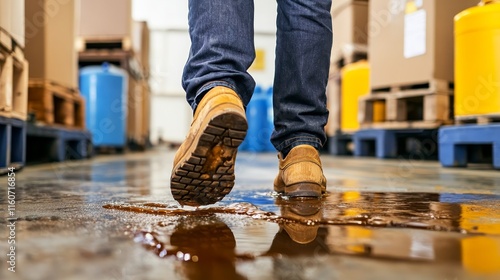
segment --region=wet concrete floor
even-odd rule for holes
[[[329,193],[323,200],[292,201],[272,194],[272,182],[277,172],[277,160],[275,154],[258,154],[240,153],[236,167],[236,185],[230,195],[216,205],[198,208],[180,207],[171,197],[168,185],[174,151],[159,149],[147,153],[99,157],[92,160],[30,167],[16,173],[15,236],[15,273],[9,270],[9,222],[7,187],[2,187],[0,199],[0,261],[0,279],[353,279],[500,279],[500,172],[479,166],[463,169],[441,169],[438,163],[415,160],[387,160],[322,157]],[[7,186],[8,178],[4,176],[2,185]]]

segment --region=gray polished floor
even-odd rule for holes
[[[272,194],[272,182],[277,171],[277,155],[240,153],[236,168],[237,183],[230,195],[216,205],[198,208],[180,208],[170,195],[169,178],[174,152],[166,149],[157,149],[146,153],[98,157],[92,160],[40,165],[16,172],[15,205],[15,230],[10,229],[7,188],[8,176],[0,177],[2,192],[0,199],[0,242],[1,262],[0,279],[353,279],[500,279],[500,172],[481,167],[465,169],[442,169],[438,163],[415,160],[390,160],[322,157],[329,193],[322,201],[292,201]],[[10,247],[8,236],[15,234],[15,273],[8,270]]]

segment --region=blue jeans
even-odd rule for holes
[[[320,149],[326,140],[324,128],[328,118],[328,111],[326,107],[326,85],[328,77],[332,39],[331,13],[330,15],[331,0],[278,0],[277,27],[277,38],[273,102],[274,106],[274,123],[275,127],[271,140],[276,149],[286,155],[296,145],[307,144]],[[246,106],[250,100],[256,83],[247,71],[255,58],[254,39],[254,5],[253,0],[189,0],[189,28],[192,44],[189,57],[183,73],[183,86],[187,94],[187,100],[194,110],[208,90],[216,86],[226,86],[236,91]]]

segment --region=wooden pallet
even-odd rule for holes
[[[26,147],[26,123],[27,122],[12,118],[0,117],[0,175],[8,173],[8,168],[13,167],[17,170],[21,169],[25,165]]]
[[[399,129],[413,128],[424,129],[429,129],[436,128],[443,125],[453,123],[452,111],[453,97],[452,87],[449,83],[442,81],[433,81],[428,83],[415,85],[397,86],[389,88],[375,90],[369,95],[360,98],[359,103],[359,119],[362,128]],[[382,102],[385,107],[385,119],[380,122],[375,122],[373,118],[375,102]]]
[[[130,51],[132,47],[131,37],[125,36],[127,37],[94,37],[96,38],[88,37],[81,37],[77,38],[76,45],[77,51],[81,52],[91,50],[110,50],[114,49],[114,50],[118,49],[119,50]]]
[[[484,115],[479,115],[463,116],[457,117],[459,116],[455,116],[455,120],[456,124],[480,124],[482,125],[487,124],[500,123],[500,114],[486,114]]]
[[[447,93],[452,94],[454,90],[454,83],[444,80],[434,79],[425,82],[419,83],[396,84],[386,87],[372,88],[372,94],[387,93],[413,92],[428,92],[443,93]]]
[[[115,65],[122,68],[128,72],[130,76],[134,77],[136,79],[143,79],[145,76],[141,67],[137,60],[134,56],[132,51],[104,49],[100,50],[95,49],[93,50],[82,51],[78,53],[79,67],[83,67],[91,65],[100,65],[105,62]]]
[[[28,108],[29,112],[34,115],[35,122],[49,125],[62,126],[68,128],[75,128],[80,129],[85,128],[85,123],[84,114],[85,110],[84,105],[84,100],[80,95],[78,89],[69,88],[52,81],[41,79],[30,79],[29,83]]]
[[[4,47],[0,51],[0,115],[9,118],[15,118],[25,121],[27,118],[27,107],[28,85],[28,63],[24,56],[23,50],[14,44],[8,52]]]

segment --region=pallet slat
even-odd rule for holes
[[[82,52],[90,50],[107,50],[118,49],[122,50],[127,51],[131,50],[132,44],[131,38],[127,36],[128,37],[79,37],[76,42],[77,51]]]
[[[484,115],[460,116],[462,117],[455,116],[455,120],[457,124],[485,124],[500,123],[500,114],[486,114]]]
[[[429,81],[421,83],[399,84],[386,87],[372,88],[372,94],[387,93],[394,93],[411,94],[420,95],[423,93],[429,92],[452,93],[454,88],[454,83],[444,80],[434,79]]]

